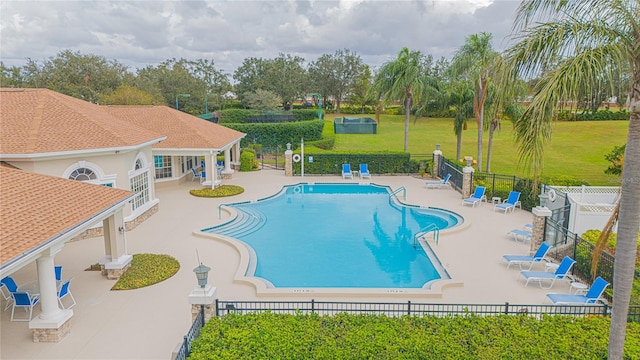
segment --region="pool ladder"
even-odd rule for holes
[[[431,231],[433,234],[433,238],[436,244],[438,244],[439,240],[439,229],[436,225],[432,224],[430,224],[414,235],[414,239],[413,246],[416,250],[419,242],[419,238],[423,236],[428,235]]]
[[[406,200],[406,188],[403,186],[393,191],[389,196],[390,198],[394,196],[397,198],[397,194],[401,191],[403,192],[403,199]]]

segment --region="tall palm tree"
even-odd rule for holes
[[[426,76],[429,70],[426,64],[426,59],[420,51],[410,51],[405,46],[399,53],[395,60],[384,63],[376,75],[373,87],[374,91],[382,94],[383,102],[388,103],[391,101],[402,100],[404,104],[405,110],[404,151],[408,151],[408,144],[409,122],[411,111],[415,103],[419,103],[420,97],[426,84]]]
[[[449,94],[450,104],[455,109],[454,130],[457,139],[456,146],[456,159],[461,159],[462,131],[467,129],[467,120],[473,116],[473,100],[474,96],[473,91],[468,81],[462,80],[458,80],[450,84]]]
[[[640,108],[640,0],[523,0],[519,6],[514,25],[514,38],[518,42],[505,52],[512,69],[512,78],[519,76],[531,78],[539,75],[541,69],[553,68],[544,74],[536,89],[533,101],[516,123],[515,128],[521,162],[530,162],[535,175],[541,171],[543,146],[551,136],[551,121],[554,109],[560,99],[574,99],[579,90],[586,85],[595,87],[603,77],[609,79],[615,76],[615,70],[622,71],[628,69],[632,79],[629,91],[629,102],[630,120],[621,183],[621,195],[618,219],[618,233],[613,282],[613,305],[609,339],[609,359],[622,359],[623,355],[627,317],[634,274],[640,216]],[[551,68],[549,61],[559,60],[557,66]]]
[[[452,68],[455,74],[463,74],[475,82],[474,110],[474,115],[478,124],[477,163],[478,169],[482,171],[482,163],[483,145],[482,141],[484,126],[484,108],[487,97],[488,86],[491,79],[491,75],[495,62],[499,55],[493,48],[491,44],[492,35],[487,33],[481,33],[472,35],[467,38],[464,45],[456,51],[452,63]]]

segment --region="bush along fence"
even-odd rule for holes
[[[578,317],[601,316],[610,316],[611,308],[606,304],[580,305],[561,305],[511,304],[507,302],[500,304],[437,304],[406,302],[355,302],[309,301],[223,301],[216,298],[214,307],[216,316],[224,316],[228,314],[247,314],[268,312],[273,313],[299,315],[315,314],[332,316],[344,313],[353,314],[364,314],[376,316],[399,317],[405,316],[422,317],[430,316],[439,317],[480,315],[484,316],[493,315],[508,315],[533,316],[539,318],[544,315],[573,316]],[[174,353],[173,359],[183,360],[189,356],[192,342],[197,338],[204,321],[204,314],[195,319],[178,352]],[[629,321],[640,321],[640,307],[630,307]]]

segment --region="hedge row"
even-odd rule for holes
[[[247,123],[250,119],[258,117],[263,114],[270,114],[274,112],[266,113],[261,111],[248,109],[226,109],[220,112],[219,123],[220,124],[228,125],[227,124]],[[293,114],[295,118],[295,121],[304,121],[317,119],[318,111],[313,109],[295,109],[290,112],[280,112],[287,114]]]
[[[351,165],[351,170],[358,171],[360,164],[367,164],[369,172],[373,174],[382,174],[417,173],[419,169],[419,162],[410,160],[410,153],[400,152],[383,151],[354,153],[349,151],[329,151],[306,144],[305,146],[304,161],[305,161],[304,168],[305,174],[336,174],[340,175],[342,171],[342,165],[347,163]],[[294,174],[301,174],[301,162],[293,163]],[[300,154],[299,148],[295,153]]]
[[[608,350],[609,319],[605,317],[544,316],[540,319],[525,315],[509,315],[481,316],[475,315],[439,317],[406,317],[396,318],[370,315],[340,314],[333,316],[267,313],[241,315],[231,314],[220,317],[213,317],[203,328],[198,339],[194,342],[189,359],[363,359],[551,359],[606,359]],[[625,359],[640,359],[640,323],[630,323],[626,330]]]
[[[619,111],[599,110],[596,112],[573,113],[568,111],[564,111],[560,112],[556,115],[556,120],[565,121],[587,121],[610,120],[629,120],[630,116],[630,113],[624,109]]]
[[[229,123],[224,126],[247,134],[241,142],[241,147],[248,147],[249,144],[261,144],[267,147],[273,147],[289,143],[295,144],[300,142],[301,137],[307,141],[321,140],[324,124],[324,120],[313,120],[311,121],[306,121],[283,123]]]

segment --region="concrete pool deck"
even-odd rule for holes
[[[217,287],[218,298],[222,300],[303,300],[382,302],[454,303],[501,304],[507,302],[517,304],[542,304],[547,292],[569,293],[569,284],[563,281],[557,282],[551,290],[545,290],[533,283],[526,287],[517,266],[507,269],[502,254],[528,254],[529,244],[514,241],[507,233],[532,221],[531,213],[518,209],[508,214],[494,211],[491,202],[478,207],[462,206],[460,193],[449,188],[427,189],[423,179],[406,176],[372,176],[371,182],[396,188],[403,186],[407,189],[405,203],[445,208],[459,213],[465,220],[464,230],[442,233],[438,244],[428,241],[451,277],[464,285],[443,289],[441,298],[404,294],[382,295],[335,295],[305,294],[270,296],[257,296],[255,286],[235,283],[233,279],[241,260],[235,248],[225,243],[196,236],[193,232],[228,221],[228,215],[218,216],[218,204],[260,199],[276,193],[283,185],[304,182],[352,182],[337,176],[285,177],[283,171],[265,170],[257,172],[234,174],[234,178],[223,183],[244,186],[245,193],[229,198],[211,199],[194,197],[188,194],[189,189],[199,188],[196,182],[157,188],[156,192],[160,202],[159,212],[127,234],[128,253],[169,254],[179,260],[181,267],[177,274],[168,280],[149,287],[127,291],[109,291],[115,282],[101,276],[99,272],[83,271],[103,255],[103,238],[95,238],[67,243],[55,260],[57,265],[63,265],[63,279],[73,278],[70,288],[77,302],[73,310],[71,333],[58,343],[34,343],[27,322],[10,322],[10,310],[2,312],[0,327],[0,359],[169,359],[174,348],[181,340],[191,324],[191,314],[187,296],[197,284],[193,270],[197,265],[196,249],[202,263],[210,267],[209,283]],[[36,280],[35,262],[12,275],[18,284]],[[41,311],[38,304],[33,312],[35,317]]]

